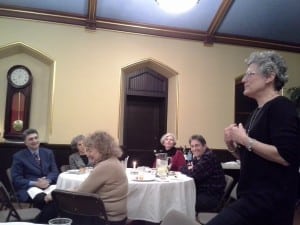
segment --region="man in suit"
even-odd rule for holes
[[[23,149],[18,152],[14,154],[11,169],[11,173],[14,187],[15,187],[19,200],[23,202],[30,202],[32,201],[29,196],[27,190],[31,187],[37,187],[41,189],[46,189],[50,184],[55,184],[59,173],[55,160],[53,152],[50,150],[45,148],[41,148],[39,140],[38,131],[34,129],[26,129],[23,133],[24,142],[27,148]],[[46,194],[42,193],[36,196],[33,200],[34,205],[39,208],[42,208],[45,204],[46,200]]]

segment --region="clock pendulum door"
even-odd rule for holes
[[[12,108],[12,113],[11,120],[12,126],[11,126],[13,130],[11,131],[15,131],[19,132],[22,131],[23,127],[23,121],[24,103],[24,95],[20,92],[16,92],[13,97]]]

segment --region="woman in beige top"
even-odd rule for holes
[[[87,155],[89,160],[96,166],[84,182],[80,186],[78,189],[79,192],[95,193],[99,194],[100,198],[103,200],[110,224],[119,225],[125,224],[127,217],[127,200],[128,182],[126,174],[118,158],[122,155],[122,151],[109,134],[105,132],[97,131],[87,137],[84,142],[87,149]]]

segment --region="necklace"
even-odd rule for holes
[[[255,122],[260,112],[261,108],[257,107],[259,108],[256,108],[251,117],[250,120],[247,130],[247,134],[249,134],[250,130],[252,129]]]

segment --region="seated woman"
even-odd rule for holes
[[[167,133],[163,135],[160,140],[161,143],[164,147],[163,152],[167,153],[168,157],[171,157],[171,161],[169,167],[170,170],[175,171],[179,171],[181,167],[182,167],[186,164],[185,159],[182,152],[181,151],[176,149],[175,147],[176,143],[176,139],[174,134],[170,133]]]
[[[69,156],[69,164],[71,169],[80,169],[80,168],[92,166],[92,165],[91,161],[90,163],[87,156],[85,147],[83,143],[85,138],[83,135],[79,135],[75,137],[74,137],[71,142],[71,149],[75,152]]]
[[[224,192],[225,184],[225,176],[223,170],[214,153],[207,147],[206,142],[203,136],[199,135],[194,135],[189,139],[189,143],[193,154],[193,159],[191,165],[187,165],[182,168],[181,172],[193,178],[195,182],[197,195],[196,198],[196,212],[205,211],[209,211],[214,209],[217,207]]]
[[[86,148],[87,155],[89,159],[95,166],[93,170],[76,191],[86,193],[95,193],[99,195],[103,202],[105,207],[110,225],[125,225],[127,218],[127,203],[128,181],[124,170],[118,158],[122,155],[122,151],[109,134],[105,132],[94,132],[83,141]],[[48,204],[44,208],[35,222],[38,223],[46,223],[50,219],[57,217],[57,209],[55,203],[52,199],[51,194],[45,195],[45,200]],[[84,221],[86,224],[91,221]],[[76,220],[80,220],[80,218],[76,218]]]
[[[84,142],[86,147],[88,157],[95,166],[93,170],[84,182],[80,186],[77,191],[79,192],[92,193],[98,194],[103,201],[107,214],[109,220],[111,225],[124,225],[127,219],[127,203],[128,181],[124,170],[118,158],[122,155],[122,151],[109,134],[105,132],[95,132],[86,138]]]

